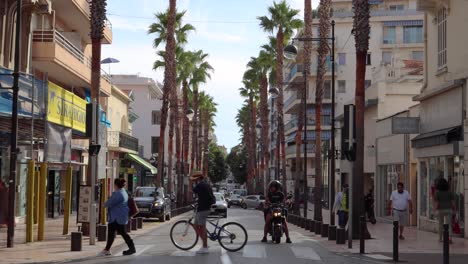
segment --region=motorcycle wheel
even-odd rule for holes
[[[281,241],[281,228],[279,226],[275,226],[274,228],[273,235],[274,233],[274,237],[273,239],[276,244],[279,244]]]

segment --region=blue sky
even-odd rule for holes
[[[197,28],[196,32],[190,35],[186,49],[193,50],[203,49],[205,53],[209,53],[209,61],[215,70],[210,81],[201,88],[213,96],[218,104],[218,113],[215,120],[217,124],[215,131],[219,143],[229,148],[235,146],[239,141],[238,127],[235,122],[235,116],[244,99],[239,96],[238,89],[241,85],[242,76],[246,64],[251,56],[256,56],[261,45],[265,43],[267,35],[259,28],[256,17],[266,15],[268,6],[274,2],[269,0],[178,0],[177,4],[179,10],[187,10],[185,21],[192,24]],[[138,74],[151,77],[162,83],[163,71],[154,72],[151,67],[156,57],[156,52],[152,46],[153,36],[147,34],[148,27],[155,13],[166,10],[169,0],[108,0],[108,17],[113,27],[113,44],[103,46],[102,58],[111,57],[119,59],[120,63],[111,65],[110,72],[114,74]],[[298,9],[303,9],[304,0],[288,0],[291,6]],[[313,7],[316,7],[318,0],[313,0]],[[105,65],[105,71],[109,70]]]

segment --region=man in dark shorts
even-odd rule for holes
[[[215,198],[213,194],[211,185],[206,181],[204,175],[200,172],[194,172],[190,179],[196,183],[196,185],[193,189],[193,193],[197,194],[198,200],[198,204],[197,211],[194,222],[194,226],[197,233],[202,240],[204,246],[196,252],[199,254],[205,254],[209,253],[208,249],[207,240],[207,236],[206,221],[211,209],[211,205],[215,203]]]
[[[271,214],[271,210],[270,205],[273,204],[283,204],[285,197],[283,193],[281,191],[282,186],[280,182],[276,180],[273,181],[269,183],[269,190],[265,203],[264,215],[265,217],[264,236],[261,242],[267,242],[267,237],[270,225]],[[291,239],[290,241],[288,226],[286,221],[284,221],[284,230],[287,240],[286,238],[286,243],[291,243]]]

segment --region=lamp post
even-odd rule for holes
[[[185,182],[185,180],[187,177],[186,172],[186,168],[185,163],[189,161],[185,161],[184,158],[185,149],[182,152],[182,157],[181,162],[183,182]],[[194,114],[194,112],[190,107],[185,114],[189,121],[187,125],[192,121]],[[186,204],[188,200],[188,198],[189,197],[185,196],[185,200],[184,204]],[[188,193],[188,190],[183,190],[183,187],[182,189],[182,193]],[[183,146],[183,148],[188,148],[190,146]],[[178,194],[178,200],[182,195],[181,193],[179,196]],[[190,187],[187,183],[187,188],[190,189]],[[186,184],[182,185],[185,186],[185,185]]]
[[[278,168],[280,168],[280,140],[279,136],[278,131],[275,133],[277,134],[276,141],[276,153],[275,158],[276,156],[275,175],[275,180],[280,180],[280,177],[279,172],[282,171]],[[275,101],[278,98],[279,94],[279,89],[275,87],[273,87],[269,89],[269,93],[272,99],[273,99],[272,102],[273,108],[275,104],[274,100]],[[275,116],[276,120],[276,129],[277,131],[278,129],[278,124],[279,120],[278,115]]]
[[[293,38],[293,41],[310,42],[318,42],[326,40],[331,40],[332,43],[331,48],[332,74],[332,102],[331,113],[332,117],[331,132],[331,165],[331,170],[332,172],[329,178],[329,186],[334,186],[330,190],[330,197],[334,197],[335,151],[335,128],[334,124],[335,112],[335,29],[335,21],[331,21],[332,31],[332,36],[329,38],[311,38],[305,37]],[[307,184],[307,96],[303,96],[304,118],[304,138],[303,142],[304,148],[304,168],[303,170],[304,184]],[[292,44],[285,46],[284,55],[286,59],[294,60],[297,56],[298,52],[297,47]],[[308,86],[307,78],[308,70],[304,67],[303,71],[305,94],[307,94]],[[305,193],[304,206],[304,215],[307,215],[307,205],[308,201],[307,197],[307,193]],[[330,225],[335,225],[334,216],[331,209],[330,212]],[[316,197],[315,202],[320,201],[321,197]],[[314,186],[317,188],[321,188],[321,186]],[[314,195],[318,195],[317,190]]]

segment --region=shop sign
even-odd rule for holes
[[[417,117],[393,117],[392,120],[392,134],[419,134],[419,120],[421,120]]]
[[[51,82],[48,82],[48,104],[47,119],[48,121],[62,126],[69,127],[81,132],[86,133],[86,101],[66,90]]]

